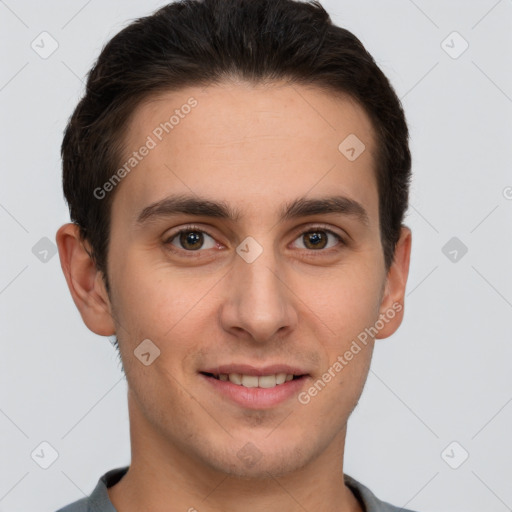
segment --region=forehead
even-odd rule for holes
[[[374,173],[376,148],[373,126],[363,109],[351,97],[334,95],[316,88],[275,83],[267,86],[242,83],[226,83],[203,88],[192,87],[153,96],[141,103],[133,113],[124,142],[125,152],[122,164],[128,169],[116,193],[113,210],[134,220],[137,211],[151,203],[176,193],[218,198],[235,206],[244,214],[256,216],[281,210],[281,203],[308,195],[344,194],[368,206],[370,216],[377,213],[377,191]]]

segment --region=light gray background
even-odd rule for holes
[[[512,350],[510,324],[512,309],[512,174],[511,170],[512,100],[512,0],[434,1],[419,0],[355,1],[323,1],[334,22],[356,33],[392,82],[402,100],[410,127],[414,177],[407,223],[413,229],[413,248],[404,322],[395,336],[377,342],[372,368],[361,400],[349,423],[345,471],[372,489],[381,499],[422,512],[500,512],[512,509]],[[109,339],[93,335],[83,324],[71,298],[56,256],[36,245],[44,236],[54,242],[56,229],[70,218],[61,191],[60,145],[65,124],[83,91],[82,80],[105,43],[132,19],[149,13],[165,3],[160,1],[81,0],[66,1],[0,0],[1,70],[0,80],[1,148],[0,224],[2,236],[0,283],[1,346],[0,371],[0,511],[52,511],[91,492],[101,474],[130,462],[125,381]],[[44,60],[30,46],[46,30],[58,43],[58,49]],[[58,458],[46,471],[35,454],[45,440],[58,452]],[[453,263],[441,249],[454,236],[469,249]],[[455,59],[464,42],[451,32],[456,31],[470,44],[467,50]],[[460,463],[465,449],[470,457],[457,469],[448,466]],[[460,445],[443,452],[454,440]]]

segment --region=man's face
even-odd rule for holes
[[[113,203],[108,263],[112,305],[123,363],[128,380],[132,437],[150,445],[149,438],[159,446],[161,456],[167,452],[224,472],[248,476],[278,475],[302,467],[329,447],[341,446],[347,419],[360,397],[370,364],[373,342],[371,337],[341,370],[333,371],[333,364],[345,355],[358,335],[376,322],[384,311],[385,268],[379,229],[378,194],[374,170],[375,141],[371,123],[361,108],[348,99],[338,99],[317,89],[275,84],[268,88],[239,84],[185,89],[150,99],[135,111],[126,140],[126,160],[143,145],[153,146],[118,186]],[[234,218],[210,215],[211,211],[166,214],[147,207],[177,195],[220,204],[239,215]],[[360,205],[367,214],[367,221],[354,208],[328,212],[319,209],[283,214],[294,201],[325,200],[339,195]],[[273,386],[272,377],[256,381],[254,375],[292,373],[297,377],[269,388],[249,388],[208,374],[244,373],[243,383]],[[366,146],[354,161],[350,148],[338,147],[352,133]],[[331,379],[315,393],[307,392],[331,367]],[[159,126],[179,109],[179,120],[168,133]],[[192,97],[198,102],[193,108],[181,108]],[[145,340],[144,357],[135,349]]]

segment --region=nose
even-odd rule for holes
[[[250,263],[237,256],[230,271],[226,277],[226,295],[221,308],[221,324],[225,330],[239,337],[245,337],[255,343],[263,343],[274,340],[279,336],[284,336],[286,332],[290,332],[296,327],[298,317],[296,308],[294,304],[294,295],[271,250],[264,250],[256,260]]]

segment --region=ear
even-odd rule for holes
[[[395,248],[394,259],[388,272],[385,288],[381,302],[379,318],[383,321],[385,327],[381,328],[376,336],[377,339],[383,339],[392,335],[398,328],[403,320],[405,291],[409,270],[412,236],[411,230],[407,226],[402,226],[401,230],[401,234]]]
[[[103,280],[103,275],[96,267],[93,260],[89,255],[91,252],[89,244],[81,239],[78,225],[69,223],[60,227],[56,235],[56,240],[62,269],[74,302],[79,311],[84,322],[91,331],[99,335],[108,336],[115,334],[115,326],[112,315],[110,301]]]

